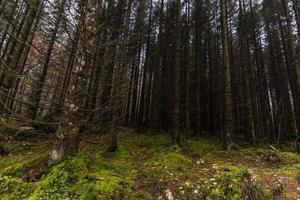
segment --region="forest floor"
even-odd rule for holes
[[[8,156],[0,157],[0,199],[22,200],[29,199],[53,200],[76,199],[85,200],[108,199],[130,199],[134,200],[161,199],[171,200],[180,199],[206,199],[210,200],[215,199],[273,199],[273,196],[280,196],[276,199],[289,199],[293,200],[300,199],[300,155],[294,153],[277,150],[270,150],[270,148],[256,148],[241,144],[238,149],[228,152],[223,150],[215,138],[201,137],[183,140],[181,147],[174,145],[167,134],[151,133],[140,134],[124,129],[119,135],[119,149],[113,153],[106,152],[108,145],[108,134],[87,134],[81,139],[79,155],[71,157],[59,164],[49,168],[45,163],[51,144],[51,140],[42,137],[28,140],[16,141],[12,140],[4,146],[10,152]]]

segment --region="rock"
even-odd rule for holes
[[[56,144],[52,150],[51,150],[49,154],[48,165],[51,166],[60,162],[62,159],[64,155],[64,151],[62,146],[57,145]]]
[[[188,188],[189,187],[192,185],[188,182],[185,182],[185,184]]]
[[[198,165],[205,164],[205,161],[202,159],[199,160],[195,163]]]
[[[171,191],[172,190],[167,189],[165,192],[167,199],[168,200],[174,200],[175,199]]]

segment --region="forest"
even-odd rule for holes
[[[11,200],[171,200],[300,200],[300,0],[0,0],[0,200]]]

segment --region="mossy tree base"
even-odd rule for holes
[[[57,132],[57,140],[50,151],[49,160],[49,165],[53,165],[58,163],[60,162],[68,156],[72,155],[76,155],[78,153],[79,143],[78,137],[79,135],[79,129],[78,127],[70,126],[63,126],[65,127],[60,126]]]

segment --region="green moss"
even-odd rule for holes
[[[192,167],[193,163],[192,161],[183,155],[177,147],[171,147],[166,149],[167,152],[163,152],[159,153],[154,156],[147,159],[143,165],[143,169],[140,175],[140,179],[143,180],[143,184],[146,188],[151,190],[153,194],[158,194],[165,189],[167,184],[181,177],[185,177],[186,178],[190,176],[189,173],[190,173],[188,169]]]
[[[38,185],[33,194],[29,199],[30,200],[39,200],[37,199],[50,200],[67,199],[71,190],[70,183],[71,177],[71,173],[64,163],[60,165],[56,166],[55,166],[45,179],[39,182]]]
[[[286,165],[282,165],[280,168],[273,170],[275,173],[279,173],[284,174],[290,176],[296,177],[300,170],[300,164],[298,163],[295,164]]]
[[[147,163],[148,165],[156,170],[167,170],[171,172],[181,172],[185,170],[191,165],[193,164],[191,160],[187,158],[183,155],[180,153],[176,152],[172,152],[170,153],[165,153],[153,158]]]
[[[254,156],[260,156],[265,153],[266,153],[267,150],[265,149],[254,147],[247,147],[249,148],[245,148],[244,147],[243,152],[245,155]]]
[[[32,191],[32,184],[25,182],[20,178],[18,178],[10,176],[1,176],[0,179],[0,199],[6,200],[5,199],[9,200],[22,199],[27,199],[30,195]]]
[[[92,187],[82,187],[84,188],[84,192],[79,196],[78,195],[78,199],[83,200],[98,200],[98,192],[94,191]]]
[[[148,133],[146,134],[132,134],[132,137],[128,137],[128,135],[122,136],[119,140],[123,140],[122,147],[128,149],[132,151],[136,154],[142,154],[146,152],[153,152],[157,153],[162,151],[172,143],[171,138],[166,135],[155,133]]]
[[[290,162],[292,161],[296,161],[300,162],[300,154],[295,153],[291,152],[278,152],[279,157],[283,160]]]
[[[128,195],[134,182],[132,179],[136,176],[136,172],[130,167],[128,169],[122,159],[128,156],[125,152],[119,152],[116,156],[117,160],[109,159],[105,159],[97,157],[79,156],[70,158],[59,165],[53,167],[50,173],[42,180],[38,183],[35,191],[30,199],[32,200],[41,199],[54,199],[67,199],[71,197],[74,199],[82,199],[98,198],[119,198],[123,195]],[[121,172],[121,165],[123,170]]]
[[[118,151],[109,154],[109,157],[110,155],[112,159],[120,161],[128,161],[132,160],[133,156],[131,152],[130,151],[126,149],[121,146],[116,150]]]
[[[86,199],[88,200],[93,199],[120,199],[121,196],[126,194],[127,191],[129,193],[131,185],[122,178],[115,174],[111,171],[107,170],[101,170],[99,171],[94,173],[90,173],[86,176],[82,178],[78,183],[78,180],[75,184],[74,183],[72,188],[74,199],[81,199],[79,200]]]
[[[65,166],[70,169],[67,169],[72,172],[72,176],[75,177],[80,177],[85,175],[89,172],[88,167],[88,158],[83,156],[76,156],[78,157],[73,157],[65,163]]]
[[[28,169],[32,166],[37,164],[45,159],[46,153],[44,152],[39,153],[30,154],[11,156],[7,156],[1,159],[0,160],[0,173],[3,175],[16,175],[20,176],[21,175]]]
[[[192,140],[190,139],[186,140],[183,145],[184,147],[188,147],[190,151],[191,151],[195,153],[201,154],[213,151],[220,150],[221,148],[221,146],[217,144],[216,143],[215,141],[209,138],[199,138],[197,139]]]
[[[200,138],[188,139],[182,142],[182,146],[174,145],[168,135],[153,133],[141,134],[127,133],[119,135],[119,149],[114,153],[106,152],[106,134],[102,145],[81,142],[82,147],[80,155],[70,157],[60,164],[51,168],[35,183],[26,182],[19,177],[34,164],[39,162],[45,154],[40,148],[25,149],[14,155],[0,158],[0,199],[29,199],[34,200],[43,199],[60,200],[69,199],[78,200],[117,199],[155,199],[164,194],[166,189],[170,189],[177,198],[201,199],[203,195],[211,199],[246,199],[245,193],[253,196],[261,194],[261,190],[251,175],[256,175],[260,183],[265,182],[273,173],[289,175],[295,178],[299,172],[298,155],[284,152],[277,153],[283,161],[277,165],[270,165],[266,162],[259,163],[262,154],[266,153],[269,149],[259,148],[244,148],[237,152],[224,152],[214,139],[208,138]],[[249,173],[250,167],[254,171]],[[83,151],[88,148],[88,152]],[[263,170],[264,174],[260,176]]]
[[[214,178],[204,182],[206,187],[213,199],[228,199],[237,200],[242,199],[257,200],[261,200],[266,199],[263,190],[258,187],[252,178],[252,174],[247,170],[242,168],[230,166],[219,166],[215,175],[214,174]]]
[[[37,183],[37,186],[33,194],[30,199],[32,200],[41,199],[49,200],[62,199],[67,199],[71,196],[76,196],[76,192],[80,185],[85,183],[84,177],[89,173],[88,167],[88,163],[87,158],[82,156],[72,157],[64,162],[58,165],[53,167],[49,174],[42,180]]]
[[[94,190],[98,192],[100,196],[106,197],[110,197],[110,198],[114,197],[115,198],[120,196],[120,193],[125,190],[129,188],[126,188],[131,186],[124,180],[120,177],[110,171],[104,170],[102,170],[98,172],[94,175],[98,178],[98,181],[95,183]]]

